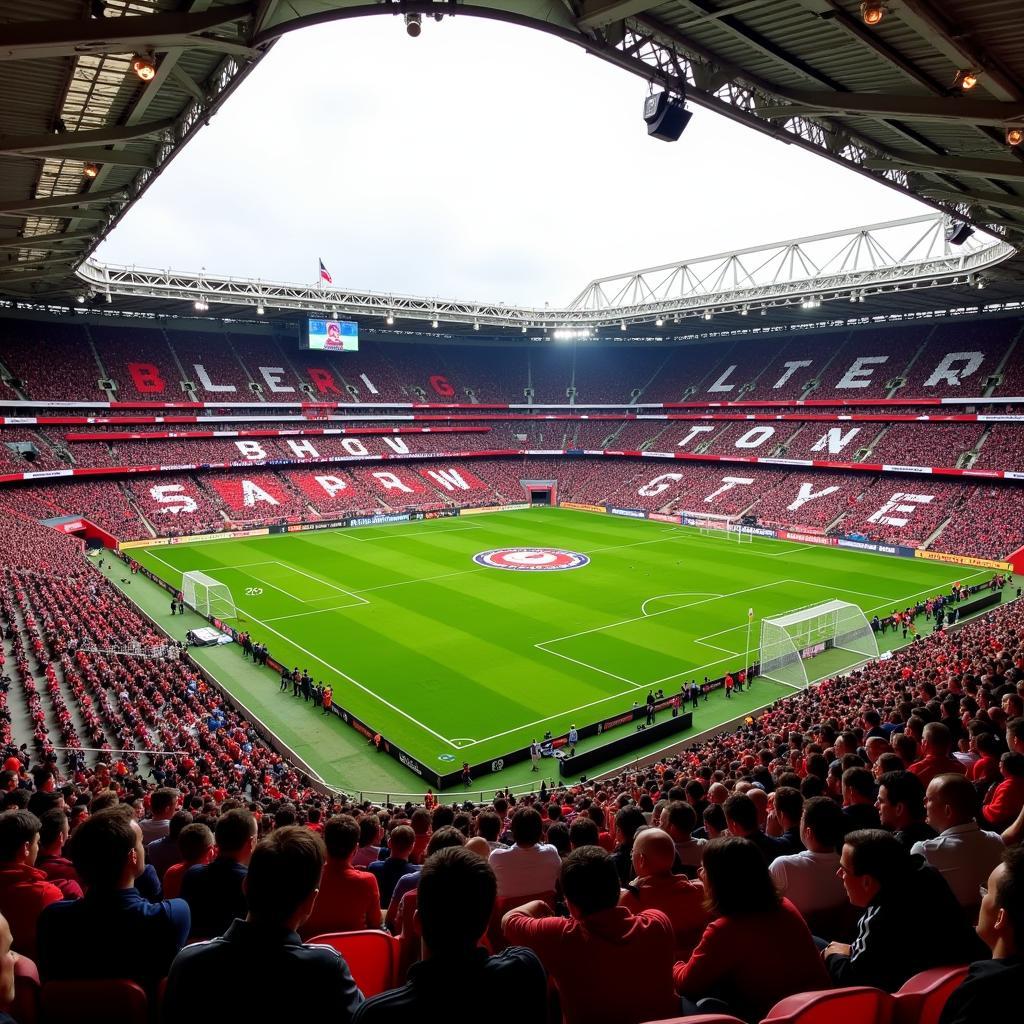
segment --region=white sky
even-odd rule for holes
[[[644,81],[541,33],[466,17],[425,22],[419,39],[409,38],[399,17],[373,17],[300,32],[282,39],[212,121],[173,162],[96,254],[107,262],[310,283],[321,256],[338,286],[406,294],[529,304],[564,305],[592,278],[689,257],[927,212],[927,207],[845,169],[695,106],[690,125],[676,144],[648,138],[641,111],[647,88]]]

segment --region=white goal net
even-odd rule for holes
[[[697,528],[700,536],[712,536],[728,541],[740,543],[752,543],[753,535],[743,530],[740,524],[740,517],[735,516],[687,513],[683,512],[681,516],[681,525]]]
[[[201,614],[220,619],[237,618],[236,607],[229,587],[202,572],[196,571],[185,572],[182,581],[182,590],[184,602]]]
[[[798,688],[807,687],[809,680],[806,661],[828,651],[846,652],[850,657],[829,659],[829,672],[840,671],[844,668],[878,656],[877,640],[863,611],[857,605],[837,600],[832,600],[776,616],[762,619],[761,627],[759,675]]]

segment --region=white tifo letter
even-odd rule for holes
[[[287,440],[287,444],[297,458],[319,458],[319,453],[310,440]]]
[[[243,502],[246,507],[252,507],[258,502],[263,502],[275,506],[280,503],[268,493],[252,481],[243,479],[241,483]]]
[[[677,447],[683,448],[692,440],[704,433],[713,432],[716,428],[712,426],[704,425],[696,425],[689,428],[688,432],[684,438],[678,443]]]
[[[943,382],[952,387],[958,387],[964,379],[974,374],[981,367],[983,360],[983,353],[975,351],[968,352],[954,352],[946,354],[933,372],[924,383],[923,387],[934,387]],[[953,365],[961,361],[964,365],[958,369],[953,369]]]
[[[773,389],[778,389],[784,386],[798,369],[805,368],[812,365],[812,360],[795,360],[793,361],[788,361],[783,364],[786,368],[785,371],[773,386]]]
[[[673,483],[677,482],[683,478],[683,474],[679,473],[665,473],[654,478],[646,484],[641,486],[636,493],[641,496],[650,497],[658,495],[671,487]]]
[[[734,442],[734,448],[748,449],[757,448],[761,446],[771,439],[776,433],[776,428],[765,426],[758,426],[750,429]]]
[[[243,441],[239,440],[234,442],[240,453],[246,460],[262,460],[267,458],[267,454],[259,441]]]
[[[407,493],[414,493],[414,491],[400,480],[394,473],[383,471],[372,472],[372,476],[377,479],[385,490],[398,490]]]
[[[909,515],[914,512],[918,504],[930,504],[935,498],[931,495],[897,492],[879,509],[868,518],[868,522],[903,528],[909,521]],[[902,516],[891,516],[892,512],[902,513]]]
[[[790,511],[796,511],[805,504],[812,500],[832,494],[839,490],[838,486],[828,486],[817,492],[814,492],[812,483],[808,482],[804,482],[800,486],[797,497],[792,504],[786,508]]]
[[[714,499],[739,485],[747,486],[754,483],[754,478],[743,478],[727,476],[722,478],[723,485],[703,499],[705,503],[712,503]]]
[[[867,356],[858,357],[836,385],[836,389],[844,389],[865,388],[870,385],[870,378],[874,375],[874,370],[867,367],[887,363],[889,356]]]
[[[829,428],[811,447],[812,452],[826,451],[831,454],[839,454],[855,436],[860,433],[861,428],[852,428],[845,433],[841,427]]]
[[[426,474],[447,491],[464,490],[470,490],[471,486],[460,474],[457,469],[444,469],[440,470],[428,470]]]
[[[350,486],[343,478],[333,475],[318,475],[313,478],[323,489],[329,497],[333,497],[339,493],[349,490]]]
[[[149,494],[152,499],[165,506],[158,510],[162,514],[174,514],[194,512],[198,509],[198,505],[194,498],[184,493],[184,485],[158,485],[150,488]]]

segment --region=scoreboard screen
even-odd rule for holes
[[[354,352],[359,350],[358,326],[357,322],[311,319],[308,322],[308,331],[303,347],[310,350],[319,351]]]

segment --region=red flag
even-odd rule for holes
[[[330,284],[334,283],[331,276],[321,258],[319,261],[319,267],[320,279]]]

